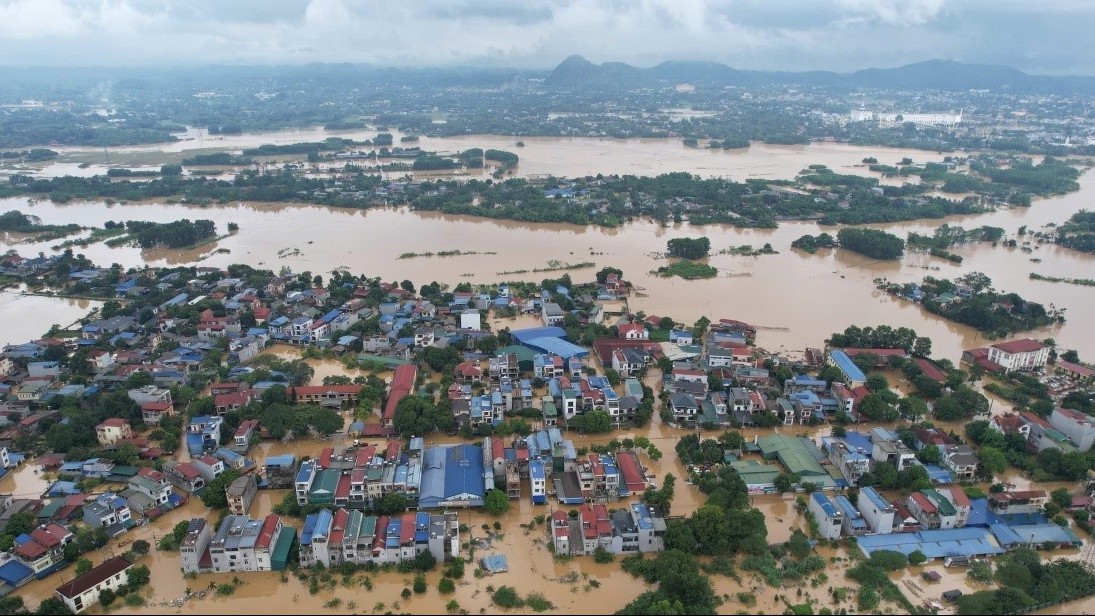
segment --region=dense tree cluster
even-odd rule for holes
[[[708,256],[710,249],[710,240],[706,237],[698,238],[676,238],[670,239],[667,243],[667,256],[685,259],[700,259]]]
[[[886,325],[861,327],[853,325],[845,329],[843,333],[835,333],[831,335],[828,342],[833,347],[845,347],[895,349],[902,349],[909,353],[924,357],[931,355],[931,338],[917,336],[916,331],[905,327],[894,328]]]
[[[859,228],[844,228],[838,232],[837,237],[841,248],[853,251],[875,259],[888,260],[899,259],[904,253],[904,240],[894,235],[880,230]]]

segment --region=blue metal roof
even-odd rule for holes
[[[865,487],[860,490],[860,493],[864,495],[879,509],[884,509],[892,506],[872,487]]]
[[[30,579],[34,574],[33,570],[17,560],[13,559],[0,566],[0,580],[13,588],[21,585]]]
[[[846,375],[849,380],[856,381],[866,381],[866,376],[862,371],[843,350],[835,349],[830,352],[830,356],[834,364]]]
[[[953,482],[953,478],[950,472],[946,469],[940,466],[936,465],[925,464],[923,465],[929,476],[932,482],[939,484],[949,484]]]
[[[315,527],[318,520],[318,514],[310,514],[306,516],[300,540],[301,545],[310,545]]]
[[[831,518],[836,517],[837,513],[836,509],[827,497],[823,494],[819,492],[815,492],[811,494],[811,498],[818,504],[826,515]]]
[[[331,525],[333,521],[333,516],[331,510],[327,509],[323,509],[317,513],[317,520],[314,527],[312,535],[313,539],[320,537],[327,537],[330,531]]]
[[[869,437],[865,434],[854,431],[848,431],[844,438],[846,444],[853,450],[863,449],[863,450],[868,452],[872,450],[873,445]]]
[[[840,509],[847,518],[860,518],[860,513],[846,496],[842,495],[836,495],[833,500],[838,508]]]
[[[535,433],[537,445],[540,451],[550,451],[552,448],[552,444],[549,436],[546,431],[539,431]]]
[[[538,327],[511,331],[511,335],[522,344],[529,340],[542,337],[556,337],[561,338],[566,336],[566,331],[558,327]]]
[[[545,336],[526,339],[520,341],[523,345],[531,348],[555,354],[565,359],[573,357],[580,357],[588,355],[589,351],[587,348],[579,346],[565,340],[561,337],[549,337]]]
[[[397,548],[400,544],[400,538],[402,526],[402,518],[398,516],[394,516],[390,518],[388,527],[386,532],[385,545],[386,548]]]
[[[536,460],[530,460],[529,466],[530,478],[543,480],[545,477],[545,475],[542,461]]]
[[[993,537],[986,528],[962,528],[904,533],[857,536],[858,544],[862,552],[868,556],[873,552],[879,550],[890,550],[902,552],[907,555],[918,550],[930,559],[951,556],[969,556],[1001,554],[1005,551],[996,545]]]
[[[650,511],[648,505],[645,503],[640,502],[631,504],[632,513],[637,525],[641,529],[653,529],[653,524],[650,515]]]
[[[307,482],[312,475],[315,468],[315,462],[312,460],[303,462],[296,477],[296,482]]]

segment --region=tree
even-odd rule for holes
[[[426,578],[424,574],[419,573],[414,577],[413,584],[413,589],[414,593],[419,594],[424,594],[428,589]]]
[[[611,417],[608,413],[601,411],[592,411],[577,415],[568,421],[568,426],[573,428],[579,432],[586,433],[605,433],[611,431],[612,427],[612,421]]]
[[[927,557],[921,550],[915,550],[909,554],[908,557],[909,564],[914,565],[918,565],[922,564],[927,561]]]
[[[873,375],[869,376],[866,382],[866,386],[870,391],[875,392],[881,391],[889,388],[888,382],[886,378],[878,373]]]
[[[667,256],[686,259],[699,259],[707,257],[710,249],[710,241],[706,236],[694,239],[688,238],[678,238],[670,239],[667,243]]]
[[[1072,503],[1072,497],[1067,488],[1062,487],[1052,491],[1050,495],[1053,502],[1057,504],[1060,509],[1066,509],[1070,507]]]
[[[144,565],[140,565],[132,568],[128,571],[127,578],[127,584],[131,590],[138,589],[148,584],[150,580],[150,570],[148,566]]]
[[[812,549],[808,539],[802,532],[796,529],[792,534],[787,544],[788,549],[795,558],[801,559],[806,557]]]
[[[108,588],[103,590],[99,594],[99,602],[105,607],[109,607],[113,603],[116,598],[114,591]]]
[[[381,497],[375,508],[377,514],[382,515],[391,515],[403,512],[407,509],[409,502],[406,496],[398,492],[390,492]]]
[[[81,558],[76,561],[75,568],[75,575],[80,576],[85,574],[89,572],[93,567],[92,563],[89,559]]]
[[[443,577],[438,584],[438,589],[439,593],[444,594],[450,594],[455,592],[455,583],[453,579],[449,577]]]
[[[792,477],[785,473],[781,473],[774,479],[774,486],[779,493],[787,493],[792,487],[793,482]]]
[[[877,393],[872,393],[864,397],[859,406],[859,414],[873,421],[888,422],[896,420],[898,415],[897,410],[885,402],[883,398]]]
[[[1007,468],[1007,459],[1003,452],[994,447],[983,447],[980,451],[981,467],[987,475],[991,475],[1001,473]]]
[[[217,509],[228,508],[228,502],[225,490],[231,483],[241,475],[239,469],[229,469],[216,477],[207,484],[200,497],[203,503],[207,507]]]
[[[42,601],[35,613],[43,616],[47,615],[51,616],[60,615],[72,614],[72,612],[64,602],[54,597],[50,597]]]
[[[508,512],[510,505],[509,499],[503,491],[496,490],[489,490],[486,494],[484,502],[484,510],[488,513],[494,516],[500,516]]]
[[[414,294],[415,291],[415,286],[410,280],[404,280],[400,283],[400,287],[404,290]]]
[[[939,448],[935,446],[926,446],[917,451],[916,456],[918,460],[925,464],[939,464],[942,459],[942,454]]]
[[[849,227],[840,230],[837,235],[841,248],[856,252],[872,258],[886,260],[898,259],[903,255],[905,242],[899,237],[879,230]]]
[[[909,420],[915,422],[928,413],[928,408],[926,402],[922,399],[918,397],[904,397],[898,402],[898,407],[901,417]]]

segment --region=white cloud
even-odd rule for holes
[[[944,0],[837,0],[840,6],[852,11],[854,16],[874,19],[888,24],[905,25],[920,25],[926,23],[938,15],[944,5]]]
[[[624,61],[648,66],[669,59],[710,59],[744,68],[853,70],[870,65],[892,65],[939,57],[975,62],[1015,62],[1029,70],[1075,66],[1093,55],[1095,44],[1075,35],[1077,24],[1095,22],[1095,9],[1090,1],[1066,0],[1034,11],[1026,0],[685,0],[403,0],[33,0],[0,0],[0,63],[66,65],[142,65],[212,63],[299,64],[311,62],[359,62],[386,65],[446,65],[476,63],[545,68],[576,52],[596,61]],[[1066,51],[1058,41],[1070,40],[1078,47]]]

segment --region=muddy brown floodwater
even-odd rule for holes
[[[173,220],[182,217],[212,218],[221,229],[236,221],[242,231],[213,245],[190,251],[144,251],[130,247],[110,248],[101,244],[78,250],[97,263],[163,266],[196,263],[223,267],[238,261],[278,271],[281,267],[326,274],[339,267],[395,280],[488,283],[504,280],[537,281],[563,272],[532,272],[554,260],[570,263],[594,262],[593,268],[568,271],[577,280],[592,276],[597,267],[620,266],[638,291],[629,300],[630,308],[690,322],[700,316],[740,318],[760,325],[759,344],[771,350],[799,351],[807,346],[820,346],[828,334],[852,324],[885,324],[910,327],[934,340],[934,356],[958,360],[962,349],[986,343],[974,329],[943,320],[910,303],[893,298],[875,289],[873,280],[881,276],[897,282],[916,281],[926,275],[954,277],[973,271],[986,272],[998,288],[1018,292],[1027,298],[1068,310],[1066,324],[1023,334],[1039,338],[1050,337],[1088,357],[1095,353],[1095,312],[1087,309],[1095,298],[1095,288],[1029,280],[1029,272],[1060,277],[1090,278],[1095,257],[1053,246],[1040,246],[1031,253],[979,243],[954,249],[966,259],[959,266],[920,254],[909,254],[900,262],[879,262],[839,250],[810,255],[790,250],[790,243],[802,234],[819,232],[816,225],[801,222],[785,223],[777,230],[738,229],[718,226],[694,227],[686,224],[664,227],[645,222],[629,223],[618,229],[585,228],[559,224],[531,224],[388,209],[367,211],[300,206],[250,204],[202,208],[157,204],[107,205],[101,202],[60,205],[44,202],[29,207],[23,200],[0,200],[0,209],[22,209],[41,217],[46,223],[69,222],[99,226],[111,219]],[[660,278],[648,273],[664,263],[650,256],[674,237],[707,235],[715,248],[770,243],[780,254],[757,257],[714,256],[708,261],[721,270],[718,278],[701,281]],[[996,224],[1013,234],[1020,225],[1063,219],[1082,208],[1095,188],[1095,175],[1086,174],[1079,193],[1036,203],[1027,220],[1012,210],[947,222],[968,225]],[[403,252],[425,252],[450,249],[498,252],[443,258],[398,259]],[[928,232],[941,221],[884,226],[902,236],[909,231]],[[0,250],[12,248],[31,254],[50,250],[47,244],[0,244]],[[51,319],[70,322],[85,311],[69,304]],[[212,253],[217,247],[229,250],[228,254]]]
[[[1088,358],[1095,354],[1095,288],[1031,281],[1028,273],[1090,279],[1095,257],[1051,246],[1032,246],[1030,252],[978,244],[953,249],[965,259],[960,266],[914,253],[899,262],[881,263],[840,251],[808,255],[789,250],[790,243],[802,234],[820,232],[814,223],[788,221],[775,230],[635,222],[613,229],[504,221],[393,209],[349,210],[302,204],[239,204],[209,207],[158,204],[55,203],[0,199],[0,211],[16,209],[41,217],[43,222],[101,226],[108,220],[169,221],[184,217],[213,219],[222,231],[230,221],[240,225],[240,233],[199,249],[147,251],[99,244],[76,250],[99,264],[118,263],[126,267],[195,264],[219,266],[240,262],[277,271],[282,267],[325,274],[339,267],[395,280],[488,283],[504,280],[537,281],[563,272],[531,272],[553,260],[571,263],[593,261],[596,267],[569,271],[579,281],[606,265],[620,266],[638,291],[628,300],[629,309],[691,321],[701,316],[738,318],[759,325],[758,344],[770,350],[798,353],[851,324],[906,326],[934,339],[934,356],[957,361],[962,349],[986,342],[974,329],[947,322],[875,290],[872,280],[881,276],[902,283],[930,275],[952,277],[973,271],[986,272],[998,288],[1017,292],[1032,300],[1068,309],[1066,325],[1022,334],[1050,338]],[[152,570],[151,606],[121,613],[199,613],[442,612],[450,597],[470,611],[493,611],[486,588],[504,585],[543,592],[561,612],[604,613],[616,611],[646,587],[613,564],[597,565],[589,557],[557,562],[544,547],[545,529],[522,529],[551,507],[533,507],[526,494],[501,520],[504,534],[491,547],[509,557],[511,571],[487,579],[468,577],[452,597],[437,593],[438,571],[429,575],[430,591],[405,601],[399,596],[412,577],[395,573],[371,573],[371,592],[358,579],[312,596],[303,582],[274,573],[238,575],[244,583],[230,598],[210,595],[179,608],[169,603],[192,591],[232,580],[232,575],[205,575],[189,581],[180,575],[178,555],[154,551],[147,559]],[[872,155],[887,163],[907,156],[917,161],[940,159],[933,153],[826,144],[806,146],[754,146],[745,151],[717,152],[684,148],[677,140],[522,139],[520,174],[583,175],[599,172],[649,174],[685,170],[707,176],[788,178],[809,164],[824,163],[838,172],[869,174],[860,161]],[[1031,207],[935,221],[872,225],[903,236],[911,230],[926,234],[941,223],[1002,226],[1010,236],[1023,224],[1031,229],[1062,221],[1090,204],[1095,193],[1095,175],[1084,174],[1079,193],[1038,201]],[[650,255],[663,250],[668,238],[709,236],[713,249],[770,243],[780,254],[758,257],[713,256],[721,276],[701,282],[659,278],[648,273],[663,263]],[[69,325],[95,306],[95,302],[26,296],[10,291],[0,294],[0,314],[8,315],[0,344],[25,341],[43,334],[54,323]],[[648,428],[606,436],[574,438],[578,447],[645,434],[665,455],[658,463],[639,456],[660,484],[667,472],[679,477],[671,514],[688,515],[705,501],[674,453],[675,442],[688,431],[665,427],[656,415]],[[743,583],[716,576],[716,590],[732,597],[719,611],[783,612],[785,605],[776,595],[801,604],[797,589],[770,590],[743,573]],[[321,140],[329,135],[319,129],[217,138],[192,130],[188,140],[161,148],[175,154],[195,149],[236,149],[263,144]],[[770,542],[783,541],[806,523],[789,496],[756,496],[752,503],[766,514]],[[210,513],[195,499],[182,508],[128,534],[123,540],[161,536],[180,520]],[[420,141],[424,149],[452,151],[474,147],[511,147],[516,137],[470,136]],[[28,464],[0,481],[0,491],[31,495],[41,493],[48,481]],[[254,457],[283,452],[314,455],[331,441],[261,444]],[[840,567],[831,567],[819,589],[804,585],[801,596],[826,603],[828,586],[848,586]],[[19,589],[32,606],[72,573],[66,572]],[[53,242],[34,243],[9,235],[0,237],[0,252],[12,247],[24,254],[50,253]],[[334,360],[312,359],[317,384],[325,376],[362,374]],[[401,253],[442,250],[497,252],[446,258],[398,259]],[[529,317],[487,320],[493,328],[536,326],[540,321]],[[475,535],[482,536],[481,524],[495,522],[478,511],[460,513]],[[111,149],[114,157],[155,157],[157,151],[138,147]],[[277,491],[262,493],[252,512],[265,512],[282,497]],[[737,591],[755,591],[759,603],[749,609],[735,600]],[[780,433],[817,436],[829,429],[777,428]],[[73,162],[61,162],[40,171],[45,175],[69,172]],[[274,346],[265,353],[294,358],[299,351]],[[917,603],[915,589],[898,581],[904,593]],[[1008,473],[1004,478],[1022,487],[1027,480]],[[1066,608],[1095,609],[1093,599]],[[993,414],[1007,410],[1005,401],[994,401]],[[68,150],[64,155],[93,157],[96,153]],[[376,131],[338,134],[363,139]],[[118,545],[92,555],[97,563]],[[747,439],[770,431],[744,430]],[[652,385],[659,376],[655,369],[647,378]]]

